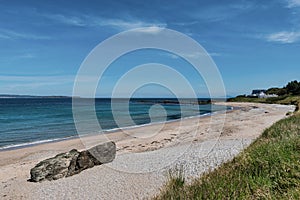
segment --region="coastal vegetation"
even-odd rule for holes
[[[281,88],[270,88],[267,90],[267,94],[275,94],[280,96],[285,95],[300,95],[300,82],[299,82],[296,80],[289,82],[285,87]]]
[[[190,183],[187,183],[182,173],[171,173],[167,182],[159,194],[153,199],[251,199],[300,199],[300,113],[299,109],[300,105],[300,82],[295,81],[288,83],[286,87],[275,89],[273,88],[266,90],[271,94],[277,93],[278,97],[266,98],[253,98],[243,95],[228,100],[232,102],[244,102],[273,103],[289,105],[295,105],[296,109],[294,113],[289,113],[290,116],[277,122],[263,132],[261,136],[247,148],[232,160],[223,164],[218,168],[204,174]]]
[[[238,96],[234,98],[228,99],[229,102],[246,102],[261,103],[276,104],[291,105],[295,105],[296,107],[296,111],[299,111],[300,103],[300,95],[284,95],[282,96],[266,98],[254,98],[243,96]]]
[[[282,88],[270,88],[265,92],[268,94],[274,94],[278,95],[277,97],[261,98],[254,98],[250,96],[244,95],[240,95],[234,98],[231,98],[227,100],[230,102],[248,102],[261,103],[278,104],[291,105],[295,105],[296,107],[296,111],[299,111],[300,105],[300,83],[296,80],[288,83],[287,85]]]
[[[155,199],[300,199],[300,114],[294,114],[294,115],[279,121],[264,131],[260,138],[259,138],[235,158],[231,161],[224,164],[215,170],[205,174],[199,178],[195,180],[190,184],[186,183],[181,173],[172,174],[162,191]]]

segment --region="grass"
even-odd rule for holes
[[[267,98],[249,98],[251,97],[240,96],[233,98],[228,99],[229,102],[247,102],[260,103],[277,104],[290,105],[294,105],[296,106],[295,113],[300,113],[300,96],[286,95],[283,96]]]
[[[265,130],[259,138],[230,162],[225,163],[215,170],[206,174],[195,180],[190,184],[186,183],[181,173],[171,173],[169,180],[159,194],[153,199],[246,199],[300,199],[300,114],[297,112],[291,116],[277,122],[269,128]],[[286,98],[277,101],[287,101]]]
[[[300,96],[286,95],[283,96],[267,98],[252,98],[241,96],[240,96],[233,98],[228,99],[229,102],[248,102],[261,103],[278,104],[291,105],[295,105],[296,107],[296,111],[299,111],[300,105]]]

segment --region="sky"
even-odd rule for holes
[[[287,82],[300,79],[300,0],[270,0],[266,1],[256,0],[248,1],[244,0],[208,1],[191,0],[187,1],[140,1],[136,0],[104,1],[81,1],[77,0],[69,1],[52,0],[34,1],[0,0],[0,94],[60,95],[72,95],[74,80],[79,69],[86,56],[100,43],[118,33],[131,29],[143,27],[151,31],[157,28],[166,28],[178,31],[190,37],[203,46],[215,62],[222,76],[227,95],[250,94],[252,89],[262,89],[272,87],[283,87]],[[207,97],[207,86],[200,75],[195,75],[191,65],[175,55],[155,50],[144,50],[131,53],[122,57],[114,62],[101,80],[95,96],[102,97],[110,96],[113,87],[121,76],[135,66],[147,63],[160,63],[173,67],[186,77],[190,82],[199,97]],[[137,90],[137,96],[172,96],[167,88],[161,88],[157,86],[146,86]],[[141,79],[147,75],[137,77]],[[185,90],[179,86],[179,90]]]

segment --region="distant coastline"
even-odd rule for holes
[[[197,104],[199,105],[210,104],[214,102],[224,101],[225,102],[232,97],[218,98],[208,97],[188,98],[190,97],[184,98],[180,98],[160,97],[145,97],[147,98],[139,97],[133,97],[135,98],[130,98],[130,100],[135,100],[140,102],[141,103],[149,103],[149,102],[153,103],[153,101],[154,101],[159,104],[193,104],[193,105]],[[0,94],[0,99],[7,99],[11,98],[28,99],[32,98],[35,99],[39,99],[60,98],[65,98],[72,99],[70,98],[89,99],[112,99],[108,97],[97,97],[91,98],[87,97],[73,96],[49,95],[48,96],[30,95],[24,95],[4,94]],[[125,98],[121,97],[119,98],[113,98],[123,100],[129,98]]]
[[[42,96],[26,95],[16,95],[4,94],[0,94],[0,98],[73,98],[69,96]]]

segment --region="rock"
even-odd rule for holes
[[[68,169],[72,160],[77,158],[79,154],[79,152],[78,151],[74,149],[67,153],[57,154],[54,158],[50,158],[43,161],[38,164],[33,168],[32,168],[30,172],[31,176],[31,181],[36,182],[37,182],[41,181],[45,179],[50,180],[55,180],[64,177],[68,174]]]
[[[56,180],[65,177],[71,176],[77,174],[86,169],[94,167],[95,165],[99,165],[111,162],[114,160],[116,152],[116,146],[113,141],[98,145],[88,150],[80,152],[74,149],[69,152],[56,155],[55,157],[47,159],[41,162],[31,169],[30,173],[31,177],[30,181],[35,182],[39,182],[45,180]]]
[[[91,155],[89,151],[83,151],[79,153],[78,157],[76,157],[72,160],[68,169],[68,173],[67,173],[66,177],[71,176],[77,174],[86,169],[94,167],[95,165],[99,165],[104,163],[101,163],[95,158]]]
[[[101,145],[98,145],[90,149],[89,148],[89,152],[102,164],[112,162],[114,160],[116,151],[116,146],[114,142],[108,142]]]

